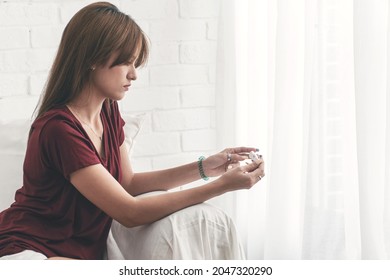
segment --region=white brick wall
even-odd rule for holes
[[[214,152],[216,147],[215,122],[215,73],[216,45],[218,26],[219,0],[116,0],[110,1],[132,16],[148,35],[151,41],[151,54],[148,65],[138,71],[138,78],[128,95],[121,103],[122,112],[131,114],[146,113],[146,119],[137,141],[133,156],[134,170],[140,171],[171,166],[195,160],[202,154],[206,155]],[[34,109],[56,52],[63,29],[72,16],[82,7],[94,1],[86,0],[72,0],[68,1],[52,0],[0,0],[0,118],[30,118]]]

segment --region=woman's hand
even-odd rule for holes
[[[248,164],[243,166],[239,166],[231,169],[219,178],[220,181],[221,179],[226,191],[232,191],[242,189],[249,189],[255,184],[261,180],[265,176],[264,169],[264,162],[262,158],[254,161]]]
[[[211,177],[222,175],[224,173],[229,169],[235,168],[235,167],[239,166],[239,162],[248,159],[247,154],[252,151],[256,151],[256,148],[242,147],[238,147],[234,148],[228,148],[216,154],[209,157],[203,161],[203,166],[204,172],[206,176]]]

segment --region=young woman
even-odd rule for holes
[[[87,6],[79,11],[66,26],[42,99],[38,107],[37,116],[31,127],[24,165],[23,186],[16,192],[14,204],[0,214],[0,257],[9,259],[18,258],[57,258],[98,259],[102,258],[112,219],[115,219],[125,226],[130,227],[151,223],[181,209],[204,201],[227,192],[251,187],[264,176],[264,165],[262,158],[241,168],[237,163],[247,158],[246,154],[256,149],[243,147],[227,149],[205,159],[182,166],[165,170],[134,174],[124,144],[123,122],[118,109],[117,101],[122,99],[137,76],[136,68],[144,64],[148,56],[148,42],[143,32],[133,20],[110,3],[98,2]],[[196,188],[149,197],[137,198],[139,194],[156,190],[167,190],[206,177],[221,176],[214,181]]]

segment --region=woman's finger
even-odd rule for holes
[[[237,167],[241,165],[237,162],[235,163],[231,163],[227,165],[225,171],[228,171],[229,170]]]
[[[248,158],[247,154],[246,156],[241,154],[231,154],[231,161],[233,162],[237,162],[242,161],[248,159]]]
[[[245,172],[252,172],[259,168],[261,164],[262,164],[264,163],[260,160],[256,160],[248,164],[243,166],[242,169]]]
[[[252,174],[257,177],[261,177],[261,178],[265,176],[264,167],[264,162],[261,160],[259,160],[260,164],[259,163],[258,168],[253,171]]]
[[[228,149],[230,153],[234,154],[247,153],[252,152],[250,151],[255,151],[258,149],[251,147],[236,147]]]

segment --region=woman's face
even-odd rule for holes
[[[137,57],[135,56],[128,61],[122,64],[110,67],[116,58],[116,54],[113,54],[108,61],[105,66],[96,66],[92,73],[91,82],[92,88],[95,93],[99,95],[103,98],[108,98],[112,100],[121,100],[129,89],[131,85],[132,81],[136,80],[137,78],[135,63]]]

